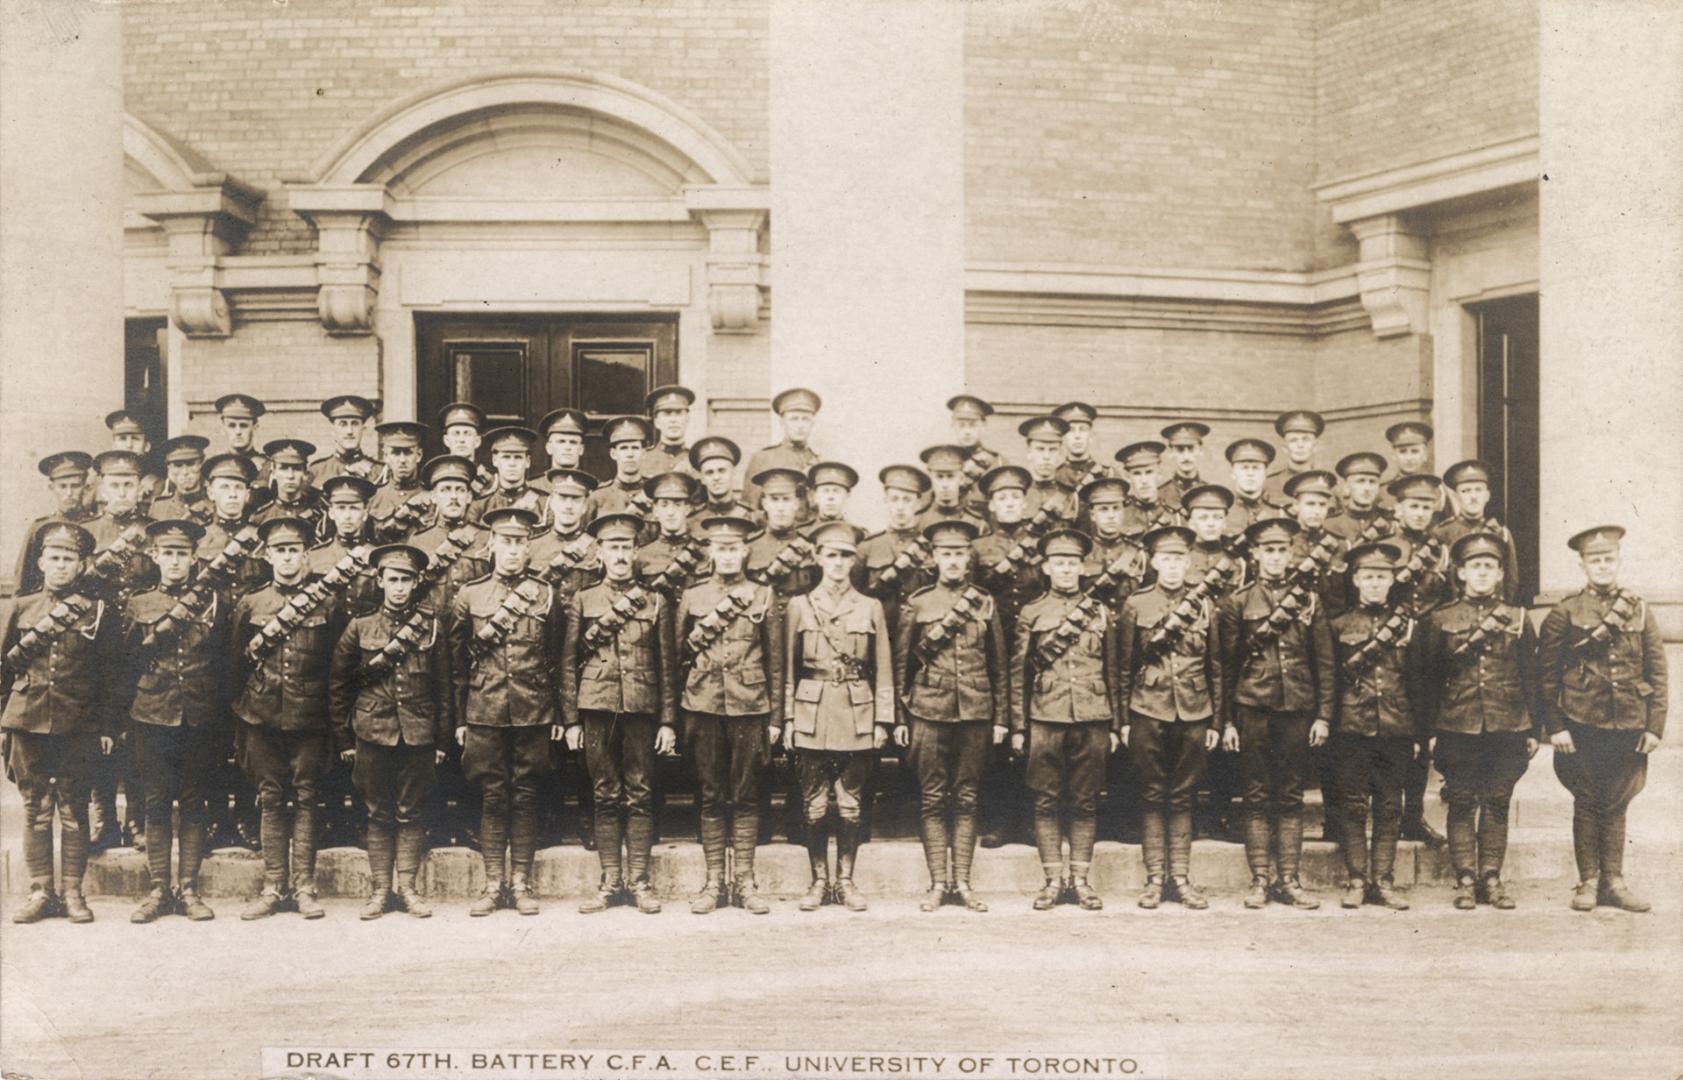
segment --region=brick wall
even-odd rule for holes
[[[297,0],[232,4],[209,0],[125,3],[126,107],[199,151],[216,166],[266,188],[276,188],[280,174],[306,169],[320,153],[380,109],[420,89],[457,77],[528,67],[576,68],[623,77],[671,97],[718,130],[763,175],[767,157],[766,0],[664,0],[656,5],[627,0],[508,0],[387,4],[356,0]],[[271,199],[241,252],[261,255],[314,250],[311,229],[278,199]]]
[[[1314,4],[1308,0],[1172,0],[1124,4],[1116,0],[1053,3],[1004,1],[967,7],[966,84],[967,257],[974,260],[1103,263],[1168,267],[1300,268],[1309,264],[1312,226]]]
[[[375,398],[380,394],[380,343],[373,336],[333,337],[324,333],[318,321],[310,320],[236,322],[234,334],[224,339],[187,339],[182,350],[182,372],[192,417],[187,430],[210,436],[218,446],[216,415],[207,402],[233,390],[249,393],[268,403],[269,413],[262,419],[259,439],[299,437],[325,448],[329,430],[318,410],[320,400],[333,393],[356,393]]]

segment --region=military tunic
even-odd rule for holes
[[[749,456],[744,472],[742,500],[747,506],[758,509],[760,505],[760,489],[752,478],[771,468],[788,468],[805,475],[811,467],[821,459],[809,445],[795,445],[785,440],[779,443],[757,450]],[[804,504],[807,509],[799,516],[803,519],[810,515],[810,498]]]
[[[418,479],[402,485],[394,479],[377,488],[368,505],[368,515],[373,524],[374,535],[383,543],[407,542],[408,538],[429,528],[437,512],[431,495]]]
[[[499,486],[488,494],[473,499],[469,506],[467,518],[477,524],[482,521],[485,514],[491,510],[514,507],[528,510],[539,517],[541,526],[547,526],[548,507],[547,502],[548,491],[535,483],[527,483],[516,489],[507,489]]]
[[[1118,694],[1130,732],[1129,747],[1142,779],[1142,800],[1148,808],[1189,812],[1205,763],[1205,734],[1210,723],[1218,720],[1217,706],[1222,696],[1222,656],[1214,600],[1207,597],[1193,605],[1184,629],[1161,651],[1147,649],[1149,634],[1182,605],[1192,587],[1184,583],[1173,591],[1158,584],[1127,597],[1118,620],[1119,679]]]
[[[1496,536],[1504,545],[1503,574],[1500,592],[1501,598],[1511,604],[1519,600],[1519,564],[1516,544],[1511,531],[1496,519],[1486,516],[1470,520],[1465,515],[1457,514],[1434,525],[1430,532],[1450,550],[1459,539],[1476,532],[1483,532]]]
[[[328,478],[341,475],[351,475],[377,482],[383,467],[381,463],[366,454],[359,448],[340,450],[311,460],[308,465],[312,485],[319,488]]]
[[[696,771],[704,840],[714,821],[720,843],[726,810],[738,816],[738,836],[758,839],[757,816],[750,829],[744,822],[757,812],[757,771],[769,761],[769,727],[783,724],[784,632],[781,605],[769,586],[737,578],[731,582],[713,576],[684,591],[676,611],[678,641],[687,642],[698,624],[713,615],[728,596],[739,597],[740,610],[706,646],[694,655],[684,670],[681,702],[685,725],[685,739]]]
[[[896,562],[911,544],[923,542],[921,531],[914,526],[903,530],[889,529],[869,535],[860,543],[854,585],[862,592],[879,600],[883,605],[886,620],[892,631],[899,626],[898,620],[905,598],[931,582],[934,576],[932,558],[927,547],[922,548],[924,554],[921,558],[911,559],[906,566],[896,567]]]
[[[1043,667],[1039,654],[1040,642],[1055,632],[1081,600],[1081,593],[1050,591],[1021,609],[1012,638],[1010,727],[1013,732],[1027,732],[1029,758],[1026,781],[1035,794],[1036,818],[1057,814],[1065,800],[1074,814],[1092,818],[1103,782],[1110,735],[1121,728],[1120,704],[1114,683],[1118,665],[1117,621],[1102,604],[1071,646],[1049,667]]]

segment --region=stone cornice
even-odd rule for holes
[[[1334,222],[1346,224],[1366,218],[1404,213],[1442,202],[1538,181],[1541,170],[1538,135],[1533,134],[1451,155],[1399,167],[1328,180],[1312,186],[1317,198],[1330,206]]]

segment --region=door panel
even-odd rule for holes
[[[1478,328],[1479,396],[1478,456],[1492,466],[1493,476],[1490,512],[1513,531],[1519,562],[1519,589],[1522,600],[1529,601],[1538,591],[1539,401],[1538,370],[1539,343],[1538,298],[1534,294],[1490,302],[1470,307]]]

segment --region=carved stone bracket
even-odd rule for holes
[[[1369,314],[1375,336],[1381,338],[1428,332],[1428,296],[1431,265],[1424,238],[1411,230],[1401,215],[1381,215],[1348,222],[1348,226],[1360,244],[1357,277],[1362,305]]]
[[[137,196],[138,211],[164,228],[168,247],[167,265],[170,273],[170,312],[172,321],[189,337],[218,337],[230,335],[232,328],[228,302],[223,290],[222,258],[235,250],[255,220],[264,192],[222,172],[193,174],[191,189],[151,192]]]
[[[371,334],[381,272],[379,258],[380,241],[390,221],[391,197],[382,184],[354,184],[350,185],[313,185],[289,188],[290,207],[313,224],[317,231],[318,314],[326,332],[337,335]]]
[[[751,334],[757,331],[762,297],[762,277],[766,259],[760,249],[761,232],[767,217],[764,188],[692,188],[685,193],[691,213],[707,228],[709,237],[707,264],[708,303],[714,331],[721,334]]]

